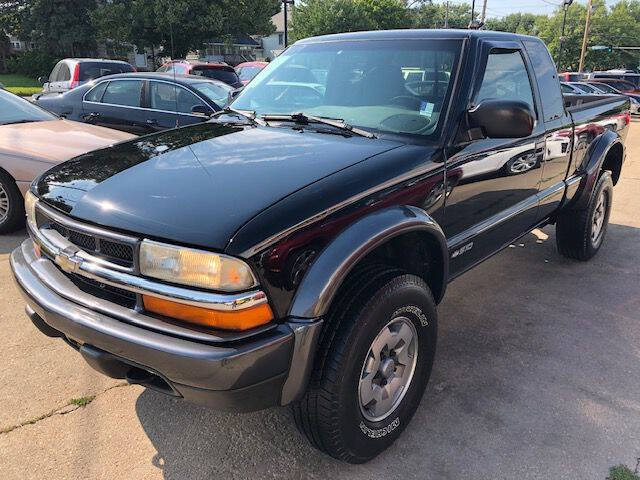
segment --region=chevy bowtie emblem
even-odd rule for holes
[[[62,251],[55,256],[55,263],[60,266],[60,268],[66,272],[71,273],[77,272],[80,266],[83,262],[83,259],[73,253]]]

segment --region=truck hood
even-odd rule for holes
[[[249,220],[266,208],[294,192],[318,180],[361,161],[402,145],[392,141],[298,131],[288,128],[231,126],[212,123],[205,123],[144,137],[83,155],[55,167],[40,178],[35,189],[43,201],[77,219],[148,237],[222,250],[237,230]]]

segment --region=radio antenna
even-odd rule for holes
[[[176,72],[176,67],[175,62],[172,69],[173,73],[173,77],[174,83],[173,82],[174,94],[174,98],[176,119],[175,128],[179,127],[178,103],[177,95]],[[173,20],[170,24],[171,46],[171,53],[172,61],[175,61],[174,52],[174,47],[173,24]]]

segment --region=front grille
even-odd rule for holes
[[[100,252],[108,257],[120,259],[126,261],[133,263],[133,248],[129,245],[124,244],[106,240],[100,240]]]
[[[135,293],[116,287],[104,284],[94,280],[74,274],[63,272],[78,288],[84,292],[96,297],[118,304],[127,308],[134,308],[136,304],[137,296]]]
[[[67,238],[68,238],[70,242],[77,246],[86,251],[93,252],[97,252],[97,242],[96,238],[86,234],[71,230],[69,230]]]
[[[93,255],[122,266],[132,268],[134,265],[134,246],[130,244],[120,242],[105,238],[68,227],[59,222],[48,217],[43,212],[37,211],[37,223],[39,228],[46,227],[56,230],[61,235],[66,238],[72,243],[84,251]]]

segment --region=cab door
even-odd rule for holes
[[[447,238],[450,256],[450,272],[452,276],[459,274],[500,249],[535,226],[542,161],[545,144],[544,125],[540,120],[535,82],[521,42],[481,42],[478,74],[475,78],[468,107],[473,107],[488,99],[518,100],[527,102],[536,113],[537,120],[532,134],[525,138],[485,138],[480,135],[473,140],[458,141],[451,149],[446,165],[448,185],[444,219],[441,226]]]
[[[100,83],[86,94],[83,100],[84,121],[96,125],[102,126],[140,135],[148,133],[145,121],[145,113],[142,107],[142,100],[143,80],[133,79],[116,79]]]
[[[208,120],[208,115],[194,113],[194,109],[197,105],[201,111],[213,113],[212,109],[201,99],[185,87],[172,82],[161,80],[149,80],[145,112],[146,124],[150,131],[157,131],[190,125]]]

